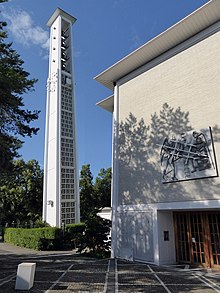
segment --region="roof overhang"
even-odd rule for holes
[[[220,20],[220,0],[212,0],[207,3],[168,29],[151,40],[104,71],[95,77],[94,79],[99,82],[103,85],[112,90],[114,86],[114,83],[131,72],[147,63],[165,52],[181,43],[191,37]]]
[[[47,23],[47,26],[49,26],[49,28],[56,19],[59,15],[60,15],[67,19],[73,24],[77,19],[69,14],[65,12],[65,11],[60,8],[57,8],[50,18]]]
[[[103,208],[99,213],[96,214],[99,216],[104,219],[111,220],[112,216],[110,215],[112,215],[112,211],[111,207],[107,207]]]
[[[97,105],[106,110],[112,113],[113,113],[114,109],[114,96],[112,95],[102,100],[95,105]]]

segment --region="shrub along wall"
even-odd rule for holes
[[[69,248],[74,248],[78,247],[81,238],[85,229],[85,223],[75,224],[67,225],[64,232],[62,229],[54,227],[32,228],[31,229],[23,228],[4,228],[3,237],[4,241],[18,246],[39,250],[47,250]]]
[[[4,241],[18,246],[35,249],[38,250],[47,250],[59,248],[62,246],[62,241],[61,230],[60,228],[52,227],[47,227],[43,228],[34,228],[30,229],[20,228],[4,228]]]

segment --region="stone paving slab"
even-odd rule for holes
[[[90,262],[88,267],[84,267],[86,266],[82,264],[75,264],[71,267],[70,271],[87,272],[91,272],[91,271],[95,273],[100,273],[104,272],[105,274],[106,270],[106,264],[92,264]]]
[[[84,281],[87,283],[100,283],[104,284],[105,282],[105,272],[101,274],[100,273],[90,272],[92,273],[82,272],[79,273],[75,272],[67,272],[63,278],[62,277],[62,282],[68,282],[79,283]]]
[[[144,285],[140,286],[124,285],[120,285],[118,291],[118,293],[137,293],[141,292],[142,293],[167,293],[167,292],[162,286],[156,285]]]
[[[128,273],[132,271],[137,272],[142,272],[144,273],[151,272],[149,268],[145,265],[141,264],[139,267],[137,264],[133,265],[131,263],[125,264],[123,262],[123,265],[118,264],[118,266],[117,266],[119,271],[123,273],[127,273],[128,271]]]
[[[118,283],[121,284],[139,285],[147,284],[156,285],[160,285],[159,281],[158,280],[152,273],[150,274],[142,274],[132,273],[132,271],[129,273],[125,273],[127,274],[121,273],[119,271],[118,278]]]
[[[191,285],[193,286],[187,285],[189,286],[178,285],[174,285],[172,286],[168,286],[168,290],[169,289],[171,293],[201,293],[213,293],[217,291],[213,291],[213,289],[207,287],[196,285]]]
[[[171,272],[168,274],[164,274],[166,275],[160,274],[159,277],[164,284],[174,284],[172,283],[179,284],[194,284],[196,285],[201,283],[201,280],[200,280],[193,275],[186,275],[183,273],[177,273]]]
[[[61,283],[57,285],[51,290],[50,289],[50,293],[53,292],[63,292],[61,293],[68,292],[75,292],[80,293],[78,292],[85,293],[92,293],[90,292],[99,293],[103,293],[104,291],[104,286],[103,284],[95,283],[92,284],[83,282],[78,282],[80,283]]]

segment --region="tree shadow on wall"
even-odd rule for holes
[[[119,185],[119,204],[135,204],[161,202],[202,199],[202,195],[207,199],[214,199],[213,191],[219,199],[219,190],[220,184],[216,183],[216,178],[208,178],[201,180],[192,180],[189,184],[194,192],[188,192],[186,184],[180,181],[175,183],[162,184],[162,175],[160,161],[160,146],[166,137],[178,135],[193,130],[189,120],[189,112],[183,112],[179,106],[176,110],[165,102],[159,114],[155,113],[151,116],[151,121],[150,125],[146,125],[143,118],[139,121],[131,112],[127,119],[119,125]],[[212,129],[213,138],[214,142],[220,142],[220,129],[216,124]]]

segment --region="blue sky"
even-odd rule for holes
[[[8,22],[8,28],[9,41],[13,41],[13,48],[17,50],[24,62],[24,68],[29,72],[31,77],[39,79],[34,92],[24,96],[25,106],[29,109],[42,110],[38,121],[32,124],[40,128],[39,135],[25,139],[25,143],[20,152],[25,161],[35,158],[43,168],[46,91],[46,84],[48,72],[48,46],[49,30],[46,24],[48,20],[58,6],[78,19],[73,26],[74,67],[76,86],[77,122],[79,170],[83,164],[90,164],[94,178],[102,167],[107,168],[111,166],[111,143],[112,121],[111,113],[107,112],[96,106],[97,102],[110,95],[112,92],[93,80],[96,75],[139,47],[207,2],[206,0],[106,0],[12,0],[7,3],[0,4],[1,18]]]

